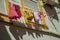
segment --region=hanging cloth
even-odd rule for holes
[[[18,17],[18,15],[16,11],[15,12],[15,8],[14,4],[13,4],[9,2],[9,10],[8,17],[12,19],[14,19]]]
[[[17,11],[18,17],[19,18],[22,16],[21,11],[19,6],[14,4],[15,8],[16,13]]]
[[[14,19],[22,17],[21,16],[20,7],[19,6],[12,3],[7,0],[5,1],[7,2],[6,5],[7,9],[6,7],[8,15],[8,16],[10,19]]]
[[[43,14],[43,11],[42,6],[40,2],[42,1],[40,0],[38,0],[38,4],[37,2],[38,8],[39,10],[41,15],[41,19],[44,26],[45,25],[46,27],[46,23],[45,18]]]
[[[25,17],[26,16],[25,9],[22,7],[20,7],[21,12],[23,17]]]
[[[21,10],[22,15],[24,18],[26,14],[25,13],[24,5],[24,1],[22,0],[20,0],[21,6],[20,10]]]
[[[24,24],[28,23],[27,22],[26,13],[25,14],[24,2],[23,0],[20,0],[21,6],[20,10],[21,10],[22,15],[24,18]]]
[[[27,19],[30,20],[33,18],[32,10],[27,8],[25,8],[25,11]]]
[[[15,4],[9,3],[9,13],[8,13],[8,16],[9,18],[14,19],[21,17],[21,13],[20,13],[20,10],[19,10],[20,9],[19,6],[16,5]],[[19,8],[19,9],[18,9]]]
[[[20,9],[22,13],[23,11],[22,15],[26,17],[30,17],[33,16],[32,11],[29,9],[24,7],[24,1],[22,0],[20,0],[21,2],[20,1],[21,5],[21,9]]]
[[[39,11],[33,11],[33,14],[36,21],[40,21],[41,20],[41,16]]]
[[[24,5],[24,1],[22,0],[20,0],[21,2],[20,1],[21,5],[21,9],[20,9],[22,14],[24,18],[24,22],[25,24],[28,23],[28,19],[31,20],[29,18],[31,17],[32,19],[32,14],[29,14],[32,12],[30,10],[25,8]]]

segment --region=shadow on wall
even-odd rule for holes
[[[47,16],[50,18],[48,18],[51,22],[55,28],[57,31],[57,29],[54,23],[53,24],[53,19],[55,19],[58,23],[59,21],[59,19],[57,14],[59,14],[59,12],[57,13],[55,8],[53,7],[56,7],[60,9],[60,0],[58,0],[59,2],[59,4],[55,3],[55,5],[51,5],[47,3],[47,4],[44,5],[44,8],[47,13],[45,13],[49,15]],[[54,3],[54,2],[53,1],[53,3]]]
[[[6,30],[5,25],[0,21],[0,40],[11,40],[11,39],[7,31]],[[4,21],[3,20],[0,16],[0,20]]]
[[[30,34],[33,38],[37,37],[35,38],[42,37],[44,36],[42,35],[49,35],[55,37],[60,38],[60,35],[58,35],[51,33],[48,32],[35,30],[26,28],[20,27],[21,28],[17,27],[14,27],[12,26],[9,28],[11,33],[13,34],[16,39],[17,40],[19,40],[19,36],[18,38],[19,35],[22,40],[23,38],[23,36],[27,34],[25,33],[28,32],[28,36],[30,36]],[[35,34],[36,35],[33,34],[34,32]],[[24,24],[23,23],[23,25],[24,25]]]
[[[55,9],[54,7],[56,7],[60,9],[60,4],[52,5],[47,4],[43,6],[45,7],[44,8],[48,14],[49,17],[58,21],[59,23],[58,15],[56,14],[58,14]],[[51,6],[51,7],[50,8],[50,6]]]
[[[28,36],[30,36],[30,34],[33,38],[37,37],[35,38],[42,37],[44,36],[42,35],[47,35],[55,37],[60,38],[60,35],[59,35],[52,33],[44,31],[40,31],[31,29],[25,28],[24,27],[23,28],[24,24],[21,24],[21,26],[17,26],[13,24],[5,22],[0,20],[0,26],[1,24],[0,29],[0,39],[2,40],[6,40],[4,39],[8,40],[12,40],[11,39],[8,34],[6,29],[5,26],[6,25],[10,26],[9,31],[10,29],[11,34],[12,33],[16,40],[20,40],[18,36],[20,36],[21,39],[23,39],[23,36],[27,34],[25,33],[28,32]],[[16,25],[20,25],[19,23]],[[33,34],[34,32],[35,34],[36,35]],[[2,20],[3,20],[3,19],[2,18]],[[23,25],[23,26],[22,26],[22,25]]]
[[[22,28],[18,27],[15,27],[11,25],[9,29],[10,29],[10,31],[14,36],[16,39],[17,40],[19,40],[19,36],[18,38],[19,35],[22,40],[23,38],[23,36],[27,34],[25,33],[28,32],[29,37],[30,35],[34,38],[35,38],[33,34],[34,33],[35,33],[37,38],[41,36],[42,34],[41,35],[38,33],[31,30],[33,29],[24,28],[25,25],[21,23],[21,25],[22,25],[24,25],[20,27]],[[17,25],[20,25],[19,22]],[[31,28],[31,26],[28,27]]]

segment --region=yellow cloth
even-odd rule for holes
[[[33,16],[31,10],[27,8],[24,8],[24,0],[20,0],[21,6],[22,7],[21,10],[23,16],[27,18]]]
[[[25,9],[26,17],[31,19],[33,16],[32,11],[30,9],[26,8]]]

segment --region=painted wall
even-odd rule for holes
[[[5,0],[0,0],[0,12],[5,13],[4,1]]]
[[[59,38],[54,36],[54,35],[51,34],[50,35],[46,35],[45,32],[43,32],[42,33],[37,31],[33,31],[28,29],[23,29],[23,28],[15,27],[10,25],[10,26],[7,26],[6,24],[3,25],[2,23],[0,23],[0,28],[1,30],[0,30],[0,35],[2,35],[0,37],[1,40],[60,40],[60,37]],[[51,9],[49,7],[46,7],[44,6],[44,8],[43,8],[45,13],[46,13],[46,10],[49,13],[50,16],[47,16],[45,18],[46,19],[46,22],[49,29],[49,30],[45,30],[46,31],[52,32],[60,35],[60,6],[57,4],[56,7],[53,8],[53,9]],[[28,7],[34,10],[38,10],[37,5],[36,3],[34,3],[27,0],[24,0],[25,1],[25,4]],[[4,0],[0,0],[0,12],[4,13],[5,15],[6,11],[4,10],[6,8],[4,7]],[[21,5],[19,4],[19,1],[16,0],[15,1],[17,1],[17,3],[16,4]],[[50,18],[50,17],[52,17]],[[57,2],[57,1],[56,1]],[[45,9],[44,9],[45,8]],[[52,35],[52,36],[51,35]]]

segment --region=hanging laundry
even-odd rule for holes
[[[27,8],[25,8],[25,11],[27,19],[30,20],[33,18],[33,15],[31,10]]]
[[[20,7],[20,10],[23,17],[25,17],[26,16],[25,9],[22,7]]]
[[[26,14],[25,13],[24,5],[24,1],[22,0],[20,0],[21,8],[20,9],[23,17],[25,17]]]
[[[16,12],[17,12],[18,16],[19,19],[22,15],[20,9],[20,7],[19,6],[14,4]]]
[[[36,21],[40,21],[41,19],[40,12],[36,11],[33,11],[33,15],[34,15]]]
[[[27,22],[27,20],[25,10],[22,6],[20,9],[24,20],[23,21],[25,25]]]
[[[21,14],[19,6],[16,5],[9,2],[9,10],[8,17],[12,19],[15,19],[21,17]]]

